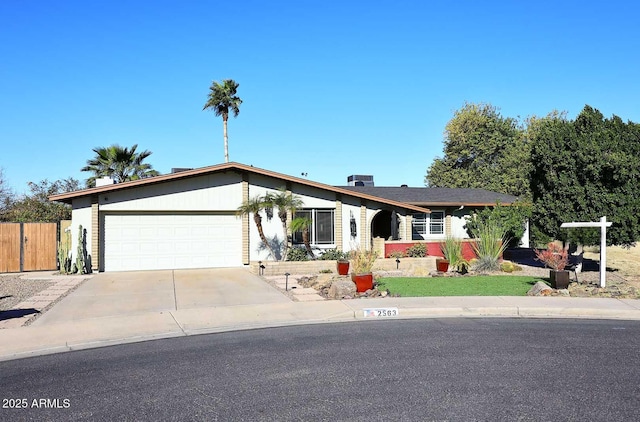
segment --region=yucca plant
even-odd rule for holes
[[[504,231],[500,226],[492,222],[488,221],[478,225],[473,233],[476,242],[471,243],[478,260],[474,261],[474,270],[482,272],[496,271],[500,269],[500,262],[502,255],[508,244],[509,240]]]

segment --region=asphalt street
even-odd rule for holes
[[[506,319],[464,319],[452,318],[353,322],[264,329],[167,339],[0,362],[1,399],[0,420],[352,420],[419,421],[426,420],[623,421],[640,420],[640,321],[621,321]]]

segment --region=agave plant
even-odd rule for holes
[[[481,272],[496,271],[500,269],[500,262],[502,255],[508,244],[509,240],[504,230],[498,225],[489,221],[479,224],[473,233],[476,242],[471,243],[478,260],[474,261],[474,269]]]

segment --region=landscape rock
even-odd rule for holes
[[[554,290],[542,281],[539,281],[534,284],[534,286],[527,292],[527,296],[550,296],[552,295]]]
[[[356,287],[355,283],[348,279],[335,279],[332,283],[328,290],[327,295],[330,299],[341,299],[356,296]]]

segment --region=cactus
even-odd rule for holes
[[[81,274],[85,273],[85,267],[86,245],[86,238],[83,229],[82,225],[79,225],[79,230],[77,251],[75,267],[77,272]]]

